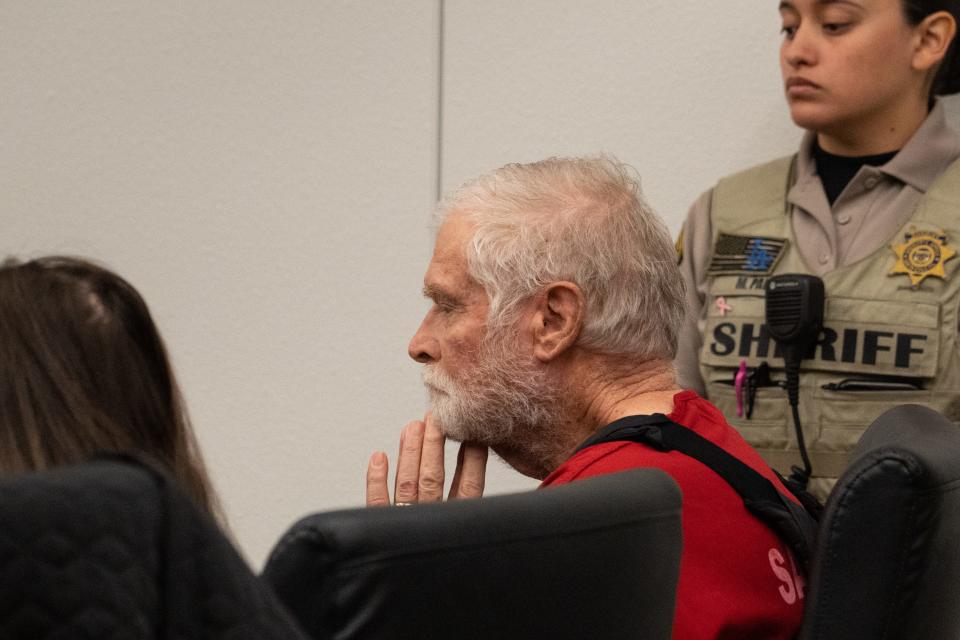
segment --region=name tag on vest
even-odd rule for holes
[[[938,305],[838,298],[827,299],[823,330],[814,351],[802,365],[804,369],[868,374],[919,377],[935,377],[937,370],[940,334],[939,325],[939,309]],[[736,368],[744,358],[751,367],[763,361],[782,366],[782,357],[764,322],[764,298],[757,296],[728,297],[730,312],[723,314],[712,307],[706,321],[701,359],[709,366]]]

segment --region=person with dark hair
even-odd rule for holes
[[[939,97],[960,91],[957,33],[960,0],[780,0],[783,39],[779,59],[792,121],[807,131],[798,153],[725,178],[694,203],[676,245],[688,290],[688,313],[676,362],[683,385],[704,393],[772,466],[785,474],[802,460],[784,385],[784,364],[764,322],[764,290],[769,277],[792,272],[818,276],[825,284],[824,326],[815,349],[807,353],[800,370],[799,411],[813,473],[810,489],[822,497],[828,493],[864,429],[887,408],[906,403],[924,404],[960,421],[960,354],[957,340],[960,297],[960,215],[960,136],[948,127]]]
[[[140,455],[166,469],[197,504],[222,521],[219,503],[209,480],[163,343],[142,297],[126,280],[102,267],[78,258],[46,257],[22,263],[10,259],[0,266],[0,474],[10,474],[78,463],[101,451]]]

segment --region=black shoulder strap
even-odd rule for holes
[[[814,544],[817,525],[815,518],[802,506],[785,497],[770,480],[720,447],[688,428],[678,424],[661,414],[646,416],[632,416],[618,420],[604,428],[579,447],[578,451],[599,443],[625,440],[642,443],[662,451],[678,451],[701,462],[716,473],[740,495],[746,508],[770,527],[789,545],[804,570],[808,568]]]

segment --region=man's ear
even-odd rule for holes
[[[579,286],[570,282],[561,281],[551,283],[535,300],[534,314],[531,321],[535,357],[542,362],[550,362],[574,345],[581,331],[586,303],[585,298]]]
[[[941,63],[957,33],[957,23],[953,16],[947,11],[938,11],[927,16],[916,28],[916,33],[918,38],[913,60],[913,67],[920,71],[926,71],[932,69]]]

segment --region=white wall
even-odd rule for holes
[[[445,0],[441,76],[439,0],[166,3],[137,5],[121,0],[66,4],[0,1],[0,252],[29,256],[61,251],[100,258],[126,276],[144,293],[170,346],[215,481],[224,497],[235,533],[251,559],[259,565],[282,528],[307,511],[361,504],[364,465],[372,449],[395,450],[398,429],[425,408],[416,365],[406,358],[406,344],[426,306],[418,294],[431,243],[426,223],[439,180],[445,188],[505,162],[607,150],[638,167],[650,200],[676,231],[690,202],[724,173],[794,149],[800,133],[790,124],[778,86],[776,3],[751,0],[698,1]],[[495,462],[488,485],[495,492],[535,486]],[[960,109],[949,103],[955,123]]]
[[[24,255],[63,252],[95,256],[116,268],[142,290],[168,343],[204,450],[240,542],[257,565],[286,525],[312,509],[358,504],[362,499],[362,471],[373,448],[394,449],[399,426],[423,412],[424,401],[415,366],[404,350],[424,308],[418,293],[430,241],[426,215],[434,203],[436,186],[438,7],[436,2],[242,2],[149,4],[104,0],[95,4],[0,2],[0,252]]]
[[[516,3],[505,0],[448,0],[446,14],[444,183],[452,184],[493,165],[557,154],[570,155],[607,151],[638,168],[647,197],[676,230],[693,199],[723,174],[747,164],[792,150],[800,136],[784,113],[776,52],[779,24],[776,4],[745,0],[725,0],[721,3],[663,0],[587,2],[564,0]]]

